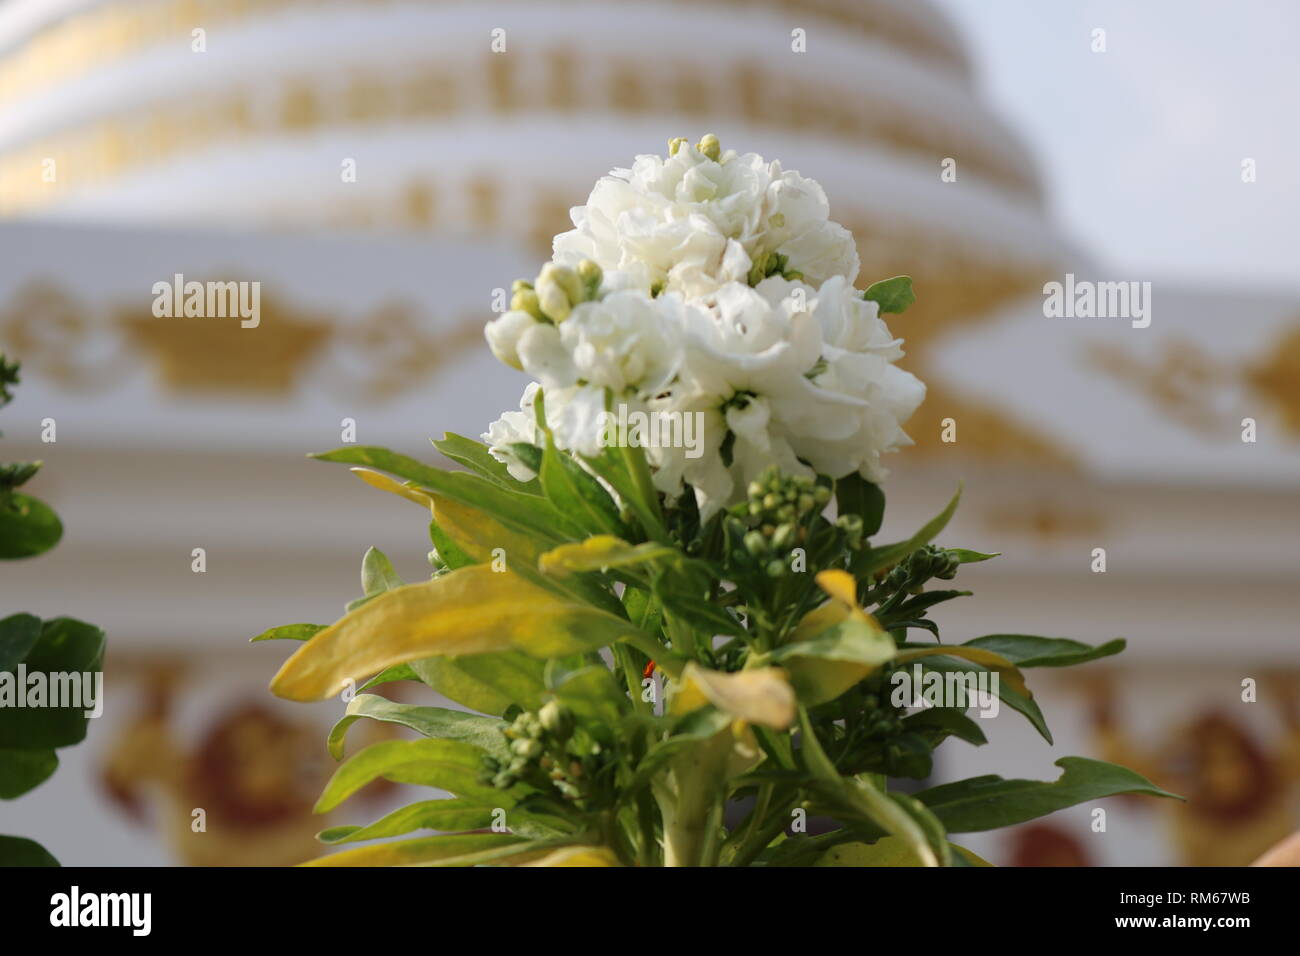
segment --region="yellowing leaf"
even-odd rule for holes
[[[813,706],[836,698],[867,676],[881,664],[894,658],[897,652],[893,639],[857,604],[855,579],[843,570],[828,570],[817,574],[816,582],[833,600],[806,614],[791,634],[789,641],[774,652],[773,660],[787,669],[800,700],[807,706]]]
[[[608,848],[591,846],[573,846],[556,850],[537,860],[520,864],[526,867],[617,867],[621,865],[614,854]]]
[[[859,609],[856,596],[856,582],[852,576],[845,571],[838,569],[830,569],[818,573],[815,580],[822,589],[835,600],[848,608]]]
[[[994,865],[965,847],[955,844],[950,844],[952,851],[957,855],[963,858],[970,866],[981,867],[993,867]]]
[[[690,661],[684,670],[671,704],[671,712],[680,715],[710,704],[740,721],[759,724],[776,729],[784,729],[795,721],[797,704],[795,694],[784,671],[780,668],[770,667],[726,673],[704,668]]]
[[[960,658],[972,661],[994,671],[1014,690],[1031,699],[1033,695],[1026,685],[1023,675],[1013,663],[1001,655],[985,649],[961,645],[939,645],[932,647],[905,649],[900,651],[895,659],[898,664],[905,664],[918,659],[931,656],[947,656]]]
[[[648,542],[634,546],[613,535],[595,535],[580,543],[561,545],[541,555],[539,562],[540,571],[547,574],[559,574],[606,569],[642,563],[662,557],[671,557],[677,554],[676,550],[654,542]]]
[[[358,467],[351,470],[366,483],[428,507],[441,530],[475,562],[485,562],[504,552],[508,563],[518,561],[522,566],[533,567],[542,549],[529,537],[509,529],[483,512],[441,495],[400,482],[380,472]]]
[[[469,655],[516,649],[544,658],[594,649],[627,636],[643,635],[627,621],[572,598],[545,590],[510,572],[494,572],[489,565],[475,565],[382,593],[304,643],[284,664],[271,683],[271,690],[281,697],[302,701],[324,699],[395,664],[441,655]]]
[[[928,865],[908,841],[892,836],[884,836],[872,844],[856,842],[846,843],[830,848],[812,864],[816,867],[920,867]]]
[[[510,834],[476,833],[446,835],[397,841],[361,847],[324,856],[300,865],[311,867],[372,867],[429,864],[468,866],[483,862],[499,862],[517,857],[534,848],[535,843]]]
[[[355,474],[363,481],[378,489],[390,492],[411,501],[432,508],[432,501],[428,493],[414,487],[398,481],[390,476],[367,468],[355,467],[349,470]]]
[[[874,625],[874,619],[859,606],[856,596],[856,580],[844,570],[830,569],[818,573],[815,579],[817,584],[833,599],[807,613],[791,633],[788,642],[793,643],[807,640],[850,618],[871,621]]]
[[[807,707],[835,699],[899,653],[893,640],[868,614],[844,620],[819,636],[798,643],[783,645],[773,655],[773,660],[787,669],[800,700]]]

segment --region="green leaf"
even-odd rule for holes
[[[916,794],[917,799],[929,807],[950,832],[976,832],[1010,826],[1046,815],[1070,806],[1123,793],[1139,793],[1178,799],[1182,798],[1161,789],[1139,774],[1117,765],[1081,757],[1064,757],[1054,763],[1064,771],[1061,777],[1052,782],[1016,779],[1008,780],[996,775],[982,776],[932,788]]]
[[[273,627],[250,639],[250,642],[256,642],[272,640],[289,640],[306,641],[321,631],[326,629],[326,625],[321,625],[305,623],[299,623]]]
[[[527,710],[536,710],[541,704],[545,695],[544,661],[522,652],[501,652],[444,659],[440,662],[418,661],[412,665],[423,677],[438,674],[440,681],[425,680],[432,687],[458,703],[486,713],[499,715],[513,703]],[[491,695],[492,708],[477,706],[469,701],[477,698],[482,705],[490,701],[478,696],[485,693]],[[496,705],[499,700],[506,701],[499,709]]]
[[[981,636],[964,644],[996,652],[1022,668],[1029,667],[1060,667],[1077,665],[1121,653],[1126,646],[1126,641],[1120,637],[1095,647],[1076,640],[1011,634]]]
[[[900,314],[916,301],[912,286],[912,279],[907,276],[897,276],[873,283],[863,294],[865,300],[877,302],[881,314]]]
[[[19,662],[23,661],[40,638],[41,630],[41,620],[32,614],[17,613],[0,621],[0,671],[12,671]]]
[[[812,865],[816,867],[917,867],[925,865],[910,844],[896,837],[886,836],[871,844],[859,842],[842,843],[827,850]]]
[[[955,548],[944,549],[950,555],[953,557],[961,564],[982,562],[1000,556],[1001,552],[985,553],[967,549]]]
[[[933,707],[918,712],[903,719],[902,724],[904,731],[923,735],[932,747],[936,747],[950,735],[977,746],[987,744],[987,738],[977,722],[958,709],[950,707]]]
[[[850,616],[813,639],[782,646],[772,653],[772,660],[787,669],[800,700],[807,706],[815,706],[838,697],[897,654],[893,639],[868,619]]]
[[[368,549],[363,558],[361,577],[363,592],[368,598],[402,586],[405,582],[397,575],[390,561],[383,552],[373,546]]]
[[[540,496],[542,492],[539,482],[535,479],[521,483],[509,473],[507,466],[494,458],[486,445],[455,433],[447,432],[442,440],[433,440],[433,444],[443,455],[474,472],[509,489]]]
[[[402,835],[421,829],[454,832],[487,828],[494,822],[494,808],[458,798],[423,801],[403,807],[366,826],[340,826],[328,828],[316,836],[321,843],[338,844]]]
[[[508,808],[516,802],[511,793],[479,783],[483,751],[469,743],[456,740],[425,739],[414,741],[383,741],[365,748],[340,766],[327,784],[314,809],[315,813],[324,813],[335,808],[367,784],[378,778],[439,788],[480,803]]]
[[[620,520],[618,506],[597,479],[587,472],[569,455],[560,451],[548,436],[539,477],[547,498],[560,513],[570,516],[592,535],[609,534],[620,537],[628,533]]]
[[[1003,703],[1025,716],[1039,733],[1049,744],[1054,742],[1041,710],[1033,698],[1022,693],[1005,680],[999,679],[997,693]],[[988,669],[977,663],[948,656],[929,656],[920,661],[922,668],[946,674],[951,672],[964,674],[970,672],[978,673]]]
[[[29,839],[19,837],[0,835],[0,867],[59,867],[59,862],[39,844]]]
[[[0,748],[0,799],[13,799],[33,789],[46,780],[58,767],[58,758],[53,749],[26,749]]]
[[[104,633],[98,627],[70,618],[56,618],[42,623],[40,637],[24,660],[28,681],[27,693],[31,691],[33,674],[44,674],[48,702],[53,695],[51,680],[58,685],[59,695],[75,693],[78,699],[84,690],[93,696],[97,689],[94,675],[102,672]],[[38,749],[63,747],[80,742],[86,734],[87,718],[84,711],[92,709],[89,702],[80,699],[81,706],[61,707],[23,707],[0,706],[0,748]],[[25,691],[17,686],[16,676],[0,673],[0,700],[5,693],[6,682],[11,692]],[[91,674],[88,688],[83,678],[84,674]]]
[[[453,570],[476,563],[474,559],[462,549],[446,532],[435,519],[430,521],[429,530],[430,538],[437,555],[448,568]]]
[[[836,481],[835,488],[837,511],[840,516],[855,515],[862,519],[864,537],[869,537],[877,533],[881,527],[885,506],[885,496],[879,486],[866,480],[856,473],[852,473]]]
[[[419,486],[436,492],[467,506],[481,510],[518,531],[535,533],[546,540],[556,542],[582,537],[580,526],[556,510],[553,505],[535,495],[513,490],[475,474],[437,469],[386,449],[368,446],[346,446],[333,451],[313,456],[320,460],[373,467],[415,482]]]
[[[404,663],[388,668],[369,680],[357,690],[364,691],[376,686],[399,681],[408,680],[420,683],[421,679],[409,664]]]
[[[713,738],[717,734],[731,726],[733,719],[724,712],[712,707],[706,707],[695,711],[679,719],[673,726],[669,736],[651,746],[637,764],[633,778],[619,791],[618,800],[620,804],[626,804],[640,791],[651,784],[664,767],[687,748]]]
[[[377,695],[359,694],[349,702],[344,716],[335,725],[328,736],[328,749],[335,760],[342,759],[346,734],[351,725],[360,719],[367,718],[399,724],[415,731],[426,737],[467,741],[499,759],[508,759],[509,754],[507,742],[501,731],[505,724],[501,720],[438,707],[397,703]]]
[[[435,657],[410,662],[407,666],[425,684],[452,701],[479,712],[499,716],[514,702],[511,696],[498,690],[493,686],[469,675],[457,663],[455,658],[445,657]],[[518,652],[504,652],[504,656],[513,654],[527,657]],[[497,655],[476,655],[476,657],[493,657]]]
[[[53,548],[61,538],[63,531],[61,521],[50,507],[38,499],[20,492],[7,493],[0,502],[0,559],[20,559],[36,556]]]
[[[961,497],[962,490],[960,486],[946,507],[910,538],[904,541],[865,550],[855,557],[852,563],[853,575],[861,580],[868,577],[876,571],[895,564],[929,542],[942,531],[955,512]]]
[[[577,718],[579,723],[597,736],[602,728],[609,734],[629,707],[627,692],[621,689],[608,668],[602,665],[593,665],[574,672],[565,678],[555,691],[556,696]]]

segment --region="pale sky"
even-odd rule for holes
[[[1300,291],[1295,232],[1300,208],[1300,1],[1280,0],[936,0],[958,24],[974,57],[983,92],[997,110],[1031,145],[1048,190],[1054,220],[1105,267],[1133,273],[1132,278],[1176,278],[1194,283]],[[1242,159],[1256,160],[1257,182],[1242,183]],[[1092,53],[1092,30],[1105,29],[1106,53]]]

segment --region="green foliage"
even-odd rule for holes
[[[370,692],[351,699],[328,744],[337,759],[353,723],[368,718],[399,725],[416,738],[376,743],[343,762],[317,807],[332,810],[376,778],[419,783],[453,795],[411,805],[368,825],[333,826],[319,836],[326,844],[353,844],[427,831],[443,833],[363,846],[321,860],[327,865],[410,863],[449,865],[988,865],[949,840],[949,834],[1009,825],[1118,793],[1171,796],[1133,772],[1094,760],[1063,758],[1061,779],[1048,782],[979,777],[908,795],[890,787],[891,778],[927,778],[937,749],[952,738],[977,747],[987,738],[967,699],[915,711],[895,701],[896,678],[911,673],[988,679],[999,698],[1051,741],[1045,717],[1024,680],[1023,669],[1081,665],[1123,650],[1122,639],[1095,647],[1065,638],[996,633],[961,644],[943,644],[928,610],[971,593],[947,585],[965,566],[997,555],[936,544],[957,507],[961,491],[931,520],[904,541],[876,544],[886,504],[880,488],[858,476],[803,478],[769,472],[734,507],[703,520],[690,494],[674,499],[655,492],[644,454],[637,448],[606,448],[590,459],[559,450],[545,431],[540,393],[536,402],[544,443],[514,448],[538,477],[519,482],[477,442],[451,434],[434,445],[467,471],[444,471],[377,448],[348,447],[319,457],[389,472],[363,474],[368,483],[431,509],[434,556],[431,580],[403,585],[379,551],[365,555],[362,596],[334,626],[288,625],[258,637],[303,640],[271,686],[284,697],[319,700],[347,684],[416,680],[476,713],[392,701]],[[900,276],[867,290],[883,311],[899,312],[912,301],[910,280]],[[834,817],[839,829],[813,838],[789,831],[792,816],[801,811]]]
[[[888,279],[879,281],[871,285],[864,294],[864,299],[877,302],[880,314],[901,313],[915,302],[915,295],[912,289],[912,279],[907,276],[898,276]]]
[[[67,616],[45,620],[23,612],[0,619],[0,799],[15,799],[35,789],[54,773],[58,765],[57,749],[79,743],[86,733],[91,702],[80,698],[83,687],[95,697],[94,706],[102,706],[102,682],[93,678],[102,671],[105,639],[102,629]],[[15,490],[30,480],[41,467],[40,461],[0,465],[0,560],[33,558],[53,548],[60,541],[64,527],[55,512],[41,500]],[[0,835],[0,866],[59,866],[58,861],[32,839]],[[0,408],[12,401],[11,387],[19,382],[19,366],[0,353]],[[55,693],[70,691],[75,680],[79,705],[54,707]],[[90,685],[85,687],[81,675],[92,674]]]

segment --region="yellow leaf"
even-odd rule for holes
[[[579,543],[561,545],[541,555],[539,562],[540,571],[547,574],[558,574],[606,569],[641,563],[661,557],[670,557],[677,554],[673,549],[657,543],[649,542],[634,546],[613,535],[595,535]]]
[[[537,860],[520,864],[526,867],[617,867],[621,865],[615,856],[608,848],[591,846],[575,846],[558,849]]]
[[[439,864],[444,865],[471,865],[481,862],[507,862],[525,855],[533,848],[533,842],[508,834],[469,833],[418,838],[371,845],[323,856],[299,865],[309,867],[374,867]]]
[[[968,849],[959,845],[949,843],[953,852],[963,857],[971,866],[982,867],[993,867],[994,865]]]
[[[513,531],[481,511],[441,495],[408,485],[379,472],[364,468],[352,468],[353,472],[366,483],[430,508],[432,516],[444,533],[469,557],[476,562],[486,562],[497,556],[498,549],[506,555],[507,563],[522,562],[521,566],[534,567],[541,552],[539,545],[526,535]]]
[[[797,704],[795,694],[784,671],[780,668],[768,667],[729,673],[710,670],[689,661],[684,669],[670,708],[673,714],[686,714],[709,703],[740,721],[767,726],[776,729],[784,729],[795,721]]]
[[[868,621],[874,626],[876,621],[859,606],[856,596],[857,583],[851,575],[841,569],[830,569],[818,573],[815,579],[817,584],[833,599],[809,612],[803,617],[787,639],[788,644],[810,639],[849,618]]]
[[[432,500],[429,494],[419,489],[398,481],[390,476],[368,468],[356,467],[349,470],[366,483],[381,490],[387,491],[427,507],[432,507]]]
[[[785,644],[776,651],[774,658],[787,669],[803,703],[812,706],[835,699],[871,673],[881,664],[893,658],[896,652],[894,642],[883,630],[873,616],[865,612],[857,603],[855,579],[844,570],[826,570],[817,575],[816,582],[833,599],[803,616]]]
[[[279,696],[300,701],[324,699],[393,665],[434,656],[478,654],[515,649],[543,658],[590,650],[642,632],[626,621],[574,599],[541,588],[511,572],[494,572],[489,565],[472,565],[423,582],[403,586],[377,596],[308,640],[288,659],[271,683],[271,690]]]
[[[1013,689],[1031,699],[1033,696],[1026,684],[1023,675],[1011,661],[1001,655],[985,649],[958,645],[938,645],[940,646],[901,650],[894,661],[901,665],[924,657],[944,655],[970,660],[996,672]]]

